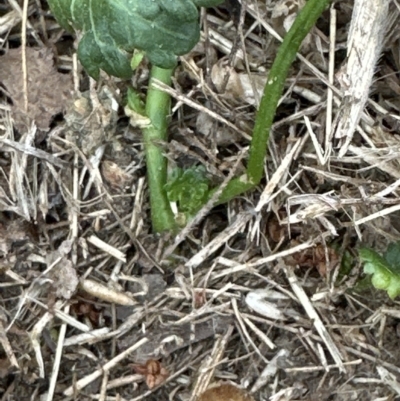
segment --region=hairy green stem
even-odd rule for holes
[[[165,185],[167,181],[167,161],[160,143],[167,140],[168,116],[170,112],[170,96],[164,92],[154,88],[152,84],[153,79],[157,79],[167,85],[171,85],[171,76],[174,70],[168,69],[164,69],[153,66],[151,70],[145,108],[146,116],[151,120],[151,125],[143,130],[144,144],[145,150],[148,181],[150,195],[151,217],[154,232],[159,232],[176,229],[176,225],[173,213],[170,206],[165,189]]]
[[[218,203],[224,203],[230,200],[236,196],[258,185],[263,175],[264,161],[267,150],[270,131],[272,126],[278,103],[283,91],[285,82],[291,65],[295,59],[296,55],[303,40],[315,24],[319,17],[329,4],[331,0],[308,0],[304,7],[299,13],[294,23],[282,42],[268,76],[267,82],[264,89],[256,119],[249,151],[249,159],[245,177],[235,178],[229,182],[219,198]]]

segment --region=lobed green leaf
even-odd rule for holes
[[[191,217],[203,206],[207,199],[209,190],[209,181],[206,175],[206,169],[202,166],[194,166],[185,170],[178,168],[173,170],[166,185],[167,196],[170,202],[176,202],[178,205],[179,211],[185,214],[188,219]]]
[[[198,41],[200,36],[199,16],[197,7],[218,5],[223,0],[53,0],[49,0],[49,6],[62,27],[70,31],[74,29],[82,32],[82,38],[78,47],[78,55],[82,64],[91,76],[98,79],[100,68],[109,74],[124,78],[131,77],[132,72],[128,55],[135,49],[145,51],[150,61],[155,65],[162,68],[173,68],[177,57],[190,51]]]
[[[359,251],[360,260],[364,265],[364,273],[372,275],[371,281],[374,287],[386,291],[391,299],[393,299],[400,295],[400,273],[399,269],[400,261],[400,242],[390,244],[383,257],[372,249],[363,247]]]

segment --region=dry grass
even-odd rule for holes
[[[15,0],[0,5],[0,42],[4,51],[22,46],[21,63],[8,83],[21,88],[18,103],[4,81],[0,109],[0,345],[0,400],[194,400],[212,381],[232,381],[247,388],[256,400],[392,400],[400,395],[399,330],[397,303],[376,291],[356,287],[362,275],[355,250],[362,242],[380,251],[399,236],[400,144],[399,140],[400,96],[400,6],[397,1],[366,0],[380,13],[369,29],[374,39],[356,36],[356,58],[346,64],[347,37],[358,30],[350,30],[353,2],[342,0],[326,12],[304,44],[292,70],[277,114],[265,167],[266,177],[259,188],[223,206],[205,210],[175,238],[155,235],[151,232],[143,150],[140,131],[129,124],[121,109],[127,83],[104,77],[97,83],[88,80],[73,56],[73,40],[63,34],[42,1],[25,2],[22,10]],[[201,43],[180,61],[170,93],[174,100],[169,144],[163,144],[170,161],[179,165],[204,164],[217,183],[243,170],[256,107],[267,73],[289,17],[279,12],[302,1],[261,2],[248,0],[242,10],[224,7],[202,14],[204,30]],[[75,91],[63,113],[48,129],[37,128],[32,119],[42,104],[43,93],[58,99],[57,88],[38,90],[47,83],[45,76],[32,83],[25,46],[41,49],[47,45],[55,50],[57,69],[70,77]],[[137,88],[145,88],[149,67],[143,64],[132,81]],[[344,255],[350,258],[351,269],[344,273],[339,262]]]

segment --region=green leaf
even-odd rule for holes
[[[107,37],[99,35],[103,40],[99,40],[92,32],[87,32],[80,41],[78,48],[78,56],[83,66],[87,71],[89,75],[98,80],[100,68],[107,73],[122,78],[128,78],[132,75],[132,71],[127,53],[110,45],[107,41]]]
[[[217,6],[223,2],[219,0],[193,0],[193,3],[198,7],[212,7]]]
[[[199,16],[197,7],[205,5],[218,5],[222,0],[195,1],[191,0],[49,0],[49,5],[53,13],[61,25],[68,30],[75,29],[82,32],[82,38],[78,47],[78,55],[82,64],[91,76],[98,79],[100,68],[109,74],[128,79],[132,73],[129,58],[134,49],[145,51],[150,61],[155,65],[162,68],[174,68],[177,56],[182,55],[190,51],[198,41],[200,36]]]
[[[48,2],[52,12],[57,19],[60,25],[65,29],[70,32],[74,30],[71,24],[72,19],[69,6],[70,4],[70,0],[65,0],[51,1],[51,0]]]
[[[160,0],[161,7],[169,14],[182,21],[190,21],[198,19],[198,13],[197,8],[193,2],[184,0]]]
[[[390,298],[393,299],[400,295],[400,274],[398,269],[400,261],[400,244],[399,242],[389,245],[384,257],[373,250],[368,248],[361,248],[359,251],[360,260],[364,265],[364,273],[372,275],[371,281],[374,287],[378,289],[386,290]]]
[[[145,55],[145,53],[136,49],[135,48],[130,64],[131,64],[131,68],[134,72],[136,70],[142,61]]]
[[[141,114],[141,115],[145,116],[146,112],[145,111],[145,106],[143,101],[140,96],[140,95],[134,88],[130,87],[128,87],[127,98],[127,103],[129,108],[137,113]]]
[[[194,166],[185,170],[178,168],[174,169],[171,174],[169,180],[166,186],[167,195],[170,202],[177,202],[179,211],[185,214],[187,218],[191,217],[203,206],[207,199],[209,190],[209,181],[206,175],[206,169],[202,166]]]
[[[400,240],[399,242],[393,243],[390,244],[387,249],[383,256],[388,263],[391,267],[392,271],[397,274],[400,275]]]

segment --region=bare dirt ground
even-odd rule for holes
[[[247,389],[258,400],[395,400],[400,396],[399,305],[367,283],[356,252],[361,243],[379,251],[399,239],[400,119],[400,7],[397,0],[390,1],[388,13],[379,23],[367,49],[383,48],[379,57],[369,57],[359,50],[355,61],[376,72],[368,86],[366,103],[351,140],[331,132],[360,102],[343,98],[352,18],[354,1],[337,1],[323,16],[305,41],[292,68],[276,117],[265,167],[265,178],[257,189],[215,208],[182,236],[176,246],[171,235],[155,235],[151,229],[145,163],[140,130],[131,126],[123,110],[128,83],[104,76],[97,83],[89,79],[75,58],[76,39],[62,30],[52,16],[45,1],[6,0],[0,3],[0,345],[0,400],[10,400],[192,400],[210,383],[229,380]],[[181,166],[203,164],[215,182],[220,182],[235,168],[238,175],[243,169],[258,101],[281,36],[303,2],[299,0],[265,1],[249,0],[240,3],[233,1],[202,13],[202,40],[189,55],[182,57],[174,75],[172,115],[169,143],[163,145],[170,161]],[[145,62],[135,73],[131,84],[145,92],[149,68]],[[368,1],[370,5],[380,8],[385,1]]]

